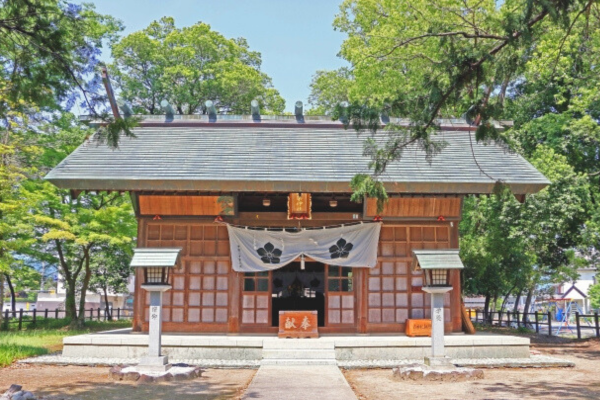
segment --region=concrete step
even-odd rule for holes
[[[335,360],[335,351],[332,349],[263,349],[262,355],[263,359],[331,359]]]
[[[337,366],[337,363],[335,359],[263,359],[261,362],[261,366],[271,365],[286,366],[314,365],[333,365]]]
[[[265,339],[263,342],[263,349],[288,349],[292,350],[301,349],[308,349],[312,350],[317,349],[334,349],[334,341],[326,341],[319,339],[282,339],[274,338],[272,339]]]

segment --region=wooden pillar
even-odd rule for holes
[[[451,299],[450,307],[452,330],[454,332],[460,332],[462,329],[462,319],[461,308],[462,292],[460,274],[460,270],[453,270],[451,273],[451,280],[453,289],[450,293]],[[455,221],[450,228],[450,244],[451,248],[459,249],[459,242],[458,221]]]
[[[242,288],[241,282],[243,278],[243,274],[231,270],[229,273],[229,279],[228,306],[229,310],[228,315],[228,333],[240,333],[240,302],[241,296],[240,296]]]
[[[141,287],[143,280],[143,272],[139,267],[135,272],[134,300],[133,309],[133,320],[132,318],[133,331],[141,331],[143,325],[144,315],[145,291]],[[138,219],[138,233],[137,242],[139,247],[144,247],[147,245],[146,230],[146,219]]]
[[[357,285],[355,294],[356,298],[356,333],[366,333],[367,327],[367,299],[368,297],[366,289],[366,283],[368,278],[369,272],[369,268],[358,268],[357,271]]]

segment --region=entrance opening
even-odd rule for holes
[[[318,313],[318,326],[323,327],[325,324],[325,265],[317,262],[305,262],[305,270],[300,270],[300,262],[294,262],[282,268],[272,271],[272,326],[278,326],[279,320],[279,311],[291,310],[295,311],[299,310],[308,311],[316,310]]]

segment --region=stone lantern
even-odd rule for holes
[[[143,370],[160,372],[168,370],[171,366],[168,362],[168,356],[161,354],[162,312],[162,293],[170,289],[169,279],[170,271],[174,267],[179,266],[180,261],[179,256],[182,248],[138,248],[134,250],[134,255],[130,265],[137,269],[142,269],[143,273],[143,282],[141,287],[150,293],[149,322],[149,340],[148,355],[140,360],[138,367]]]
[[[449,357],[445,356],[444,341],[444,295],[452,289],[450,278],[450,271],[454,269],[460,270],[464,268],[459,256],[459,250],[455,249],[442,249],[438,250],[413,250],[413,271],[417,271],[422,270],[424,274],[424,280],[423,291],[431,294],[432,346],[432,352],[431,357],[425,357],[425,363],[430,366],[435,367],[452,367]]]

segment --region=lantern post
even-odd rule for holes
[[[139,248],[134,250],[134,256],[131,263],[132,267],[141,269],[143,272],[143,281],[141,288],[149,292],[150,296],[149,318],[149,333],[148,352],[147,356],[141,358],[138,367],[148,371],[155,371],[162,372],[168,370],[171,366],[168,361],[168,355],[161,355],[162,313],[162,294],[171,288],[169,282],[170,270],[179,265],[179,255],[182,248]]]
[[[432,352],[430,357],[425,357],[425,364],[436,368],[453,367],[448,356],[445,355],[444,332],[444,294],[452,290],[452,286],[450,280],[450,272],[453,268],[459,270],[464,268],[459,256],[459,250],[445,250],[413,250],[414,259],[413,264],[413,270],[416,271],[422,270],[424,274],[424,284],[422,290],[427,293],[431,294],[431,313],[432,331],[431,335],[432,341]]]

